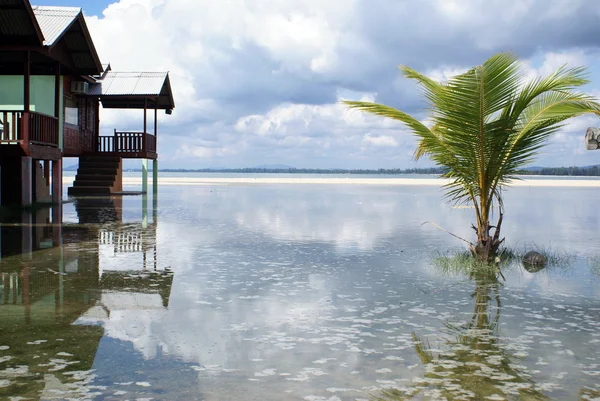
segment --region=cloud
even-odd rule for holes
[[[397,65],[406,64],[436,79],[444,80],[484,60],[495,52],[509,50],[519,54],[531,74],[547,73],[562,65],[594,64],[598,62],[599,10],[587,1],[561,1],[527,0],[509,7],[502,0],[428,0],[419,2],[378,0],[300,0],[293,2],[266,0],[216,2],[205,0],[122,0],[108,6],[100,16],[88,16],[87,20],[101,58],[116,70],[170,70],[177,106],[172,116],[159,115],[159,147],[163,167],[247,166],[282,162],[300,167],[412,167],[413,140],[399,124],[348,112],[337,103],[342,99],[364,97],[402,109],[424,120],[426,104],[415,84],[400,76]],[[104,110],[102,116],[103,132],[119,129],[141,129],[141,114]],[[576,165],[577,157],[572,153],[566,158]]]

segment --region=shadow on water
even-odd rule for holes
[[[76,206],[79,224],[51,224],[52,209],[44,209],[1,223],[0,298],[0,400],[9,397],[24,397],[14,399],[91,399],[100,394],[92,382],[96,378],[93,367],[104,332],[103,322],[112,312],[111,300],[117,296],[121,299],[143,293],[144,299],[154,299],[153,306],[167,309],[174,275],[169,269],[158,269],[156,254],[156,214],[149,224],[145,215],[142,222],[122,223],[122,205],[119,199],[77,199]],[[116,255],[123,253],[140,256],[143,262],[126,269],[114,269],[101,264],[101,247],[110,247]],[[138,390],[136,396],[152,393]]]

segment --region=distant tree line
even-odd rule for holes
[[[273,173],[296,174],[370,174],[368,175],[385,174],[389,175],[398,174],[435,174],[439,175],[444,173],[446,169],[438,167],[430,168],[391,169],[324,169],[302,168],[238,168],[216,169],[161,169],[162,172],[188,172],[211,173]],[[139,171],[137,169],[133,171]]]
[[[596,166],[574,167],[546,167],[533,170],[525,170],[520,172],[521,174],[526,175],[542,175],[565,176],[600,176],[600,165],[594,165]]]
[[[200,169],[161,169],[160,172],[203,173],[242,173],[255,174],[259,173],[290,174],[345,174],[368,175],[393,175],[416,174],[440,175],[445,173],[448,169],[441,167],[432,167],[429,168],[389,169],[325,169],[303,168],[234,168],[212,169],[208,168]],[[522,175],[543,175],[566,176],[600,176],[600,164],[595,166],[575,167],[547,167],[526,169],[519,172]],[[127,171],[139,172],[141,169],[131,169]]]

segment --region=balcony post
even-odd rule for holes
[[[21,117],[21,140],[27,143],[29,142],[30,118],[29,114],[30,108],[30,63],[31,59],[30,52],[26,50],[25,54],[24,69],[24,81],[23,104],[23,109],[24,111]]]
[[[147,123],[147,98],[144,98],[144,113],[143,128],[142,147],[143,152],[147,152],[146,143]]]
[[[25,52],[24,73],[24,111],[29,113],[30,109],[30,63],[31,59],[29,50]]]
[[[60,96],[61,66],[59,62],[55,62],[55,76],[54,99],[54,116],[58,119],[52,123],[56,125],[55,129],[57,133],[57,143],[60,149],[63,150],[63,143],[62,139],[63,135],[60,131]]]

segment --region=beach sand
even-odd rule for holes
[[[334,178],[328,177],[324,178],[286,177],[275,177],[271,178],[263,177],[258,178],[246,177],[193,177],[165,177],[159,179],[159,186],[188,186],[211,185],[281,185],[285,184],[304,185],[365,185],[388,186],[442,186],[450,181],[445,179],[401,178]],[[516,180],[510,185],[516,187],[600,187],[600,180],[572,179],[558,179],[530,179]],[[123,177],[123,186],[132,185],[137,186],[141,185],[141,177]],[[64,177],[63,184],[71,186],[74,177]],[[147,184],[152,185],[151,177]]]

